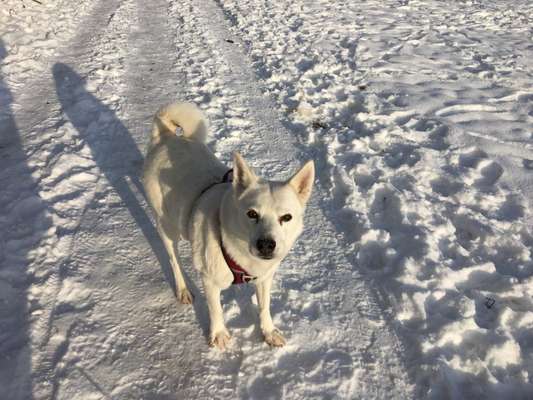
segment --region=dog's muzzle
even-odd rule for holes
[[[256,243],[256,247],[259,253],[260,257],[265,259],[269,259],[273,258],[274,251],[276,247],[276,241],[271,238],[259,238]]]

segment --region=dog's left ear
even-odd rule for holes
[[[239,153],[235,151],[233,162],[233,185],[238,195],[258,180],[256,176]]]
[[[288,182],[293,188],[295,190],[302,205],[306,204],[311,194],[312,188],[314,181],[315,171],[314,166],[314,162],[310,159]]]

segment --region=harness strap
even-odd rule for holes
[[[250,275],[238,264],[228,255],[224,247],[221,242],[221,248],[225,261],[233,275],[234,279],[232,284],[238,284],[247,283],[256,279],[256,277]],[[206,192],[214,186],[218,184],[228,183],[233,181],[232,177],[233,169],[229,169],[223,176],[221,181],[214,182],[202,190],[199,194],[198,199]]]
[[[256,277],[250,275],[228,255],[223,245],[221,245],[221,249],[225,260],[234,277],[232,284],[238,284],[247,283],[256,279]]]
[[[212,183],[205,188],[201,191],[199,196],[197,197],[199,198],[206,192],[214,186],[218,184],[227,183],[232,182],[233,181],[232,177],[233,169],[229,169],[223,176],[221,181],[217,181]]]

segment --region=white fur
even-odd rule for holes
[[[176,103],[164,107],[156,114],[143,172],[143,181],[148,198],[155,215],[158,231],[170,256],[180,301],[184,303],[191,303],[192,299],[177,261],[175,244],[181,238],[191,241],[194,265],[201,272],[210,316],[210,344],[223,349],[228,345],[230,337],[225,325],[220,300],[220,292],[231,285],[233,276],[223,256],[221,248],[222,242],[228,254],[251,275],[258,277],[255,281],[260,317],[260,325],[266,341],[271,345],[282,346],[286,341],[273,324],[270,312],[270,292],[273,276],[281,260],[285,257],[302,230],[305,205],[310,195],[314,178],[314,164],[309,162],[287,182],[269,182],[257,177],[238,153],[234,155],[234,184],[227,183],[215,185],[202,194],[202,191],[222,178],[228,168],[218,161],[203,142],[207,131],[207,123],[200,110],[192,104]],[[266,256],[258,249],[257,240],[267,237],[276,242],[275,250]],[[256,211],[260,217],[254,220],[248,216],[249,209]],[[280,217],[289,213],[293,218],[287,222],[280,221]],[[179,136],[174,133],[178,126],[182,128],[183,134]]]

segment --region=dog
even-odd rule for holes
[[[154,213],[158,232],[169,255],[175,279],[178,299],[182,304],[192,304],[193,297],[188,289],[177,260],[176,245],[179,239],[191,241],[193,265],[200,271],[209,311],[210,325],[209,344],[223,350],[230,344],[230,335],[225,326],[220,298],[221,291],[236,283],[250,282],[255,285],[261,328],[265,342],[272,346],[283,346],[286,342],[280,331],[274,326],[270,311],[270,292],[274,273],[302,231],[305,207],[311,194],[314,178],[314,162],[308,161],[287,182],[267,181],[257,176],[238,152],[233,154],[233,171],[229,169],[215,157],[205,144],[208,131],[208,122],[198,107],[189,103],[173,103],[162,108],[156,113],[143,169],[143,181],[148,201]],[[181,135],[176,133],[179,126]]]

